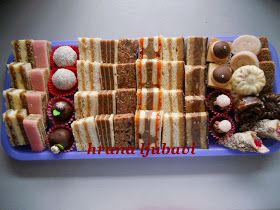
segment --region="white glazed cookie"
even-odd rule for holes
[[[230,65],[233,70],[235,70],[243,66],[248,65],[254,65],[258,67],[259,67],[259,61],[256,55],[253,53],[249,51],[243,51],[239,52],[232,57],[230,61]]]
[[[239,68],[233,73],[232,78],[232,91],[239,95],[247,96],[248,95],[256,95],[262,90],[266,83],[265,75],[264,74],[263,70],[262,70],[257,67],[253,65],[247,65]]]
[[[250,51],[255,54],[257,55],[260,51],[261,47],[261,43],[259,39],[255,36],[251,35],[242,35],[235,39],[233,43],[232,42],[231,50],[232,48],[232,53],[235,54],[242,51]]]

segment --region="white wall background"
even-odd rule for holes
[[[0,147],[0,209],[6,210],[71,209],[87,209],[154,210],[221,209],[280,209],[280,201],[279,197],[280,187],[280,152],[269,156],[241,157],[209,157],[205,158],[116,160],[21,162],[9,159]],[[187,1],[172,0],[155,1],[143,0],[115,1],[111,0],[105,1],[15,1],[1,0],[0,5],[0,26],[1,30],[0,47],[2,77],[6,60],[11,50],[9,43],[12,39],[29,38],[37,39],[60,40],[75,39],[79,36],[98,36],[104,38],[135,37],[162,34],[167,36],[186,35],[224,35],[247,34],[266,34],[280,53],[280,1],[203,1],[199,0]]]

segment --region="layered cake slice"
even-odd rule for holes
[[[117,62],[117,58],[118,52],[117,54],[118,46],[118,40],[101,40],[101,50],[102,62],[105,63],[115,63]]]
[[[143,37],[139,39],[139,59],[162,59],[162,38],[161,36],[157,36],[155,37]]]
[[[27,116],[27,111],[24,109],[19,110],[15,110],[9,109],[3,115],[3,120],[6,126],[7,133],[9,137],[10,142],[12,146],[18,146],[30,144],[29,143],[25,133],[23,125],[23,121]]]
[[[117,59],[118,60],[114,62],[117,63],[134,63],[136,60],[138,56],[138,52],[139,44],[138,40],[134,39],[120,39],[118,42]]]
[[[98,94],[98,114],[116,114],[116,90],[103,90],[105,91],[100,91]]]
[[[207,42],[207,37],[202,37],[190,36],[185,39],[186,59],[186,64],[189,65],[204,65],[206,64],[206,60]]]
[[[31,89],[37,91],[47,92],[48,94],[48,88],[49,70],[46,68],[37,68],[33,69],[32,68],[29,72],[28,70],[28,76],[30,80],[31,85]]]
[[[78,87],[79,91],[100,91],[101,89],[101,65],[100,63],[81,60],[78,60],[77,63],[77,69]]]
[[[132,88],[130,89],[118,89],[116,92],[116,113],[118,114],[135,113],[136,107],[136,89]]]
[[[22,89],[17,89],[11,88],[4,91],[3,90],[3,95],[5,99],[6,103],[7,110],[8,109],[10,109],[19,110],[27,108],[27,106],[25,96],[26,90]]]
[[[49,57],[51,49],[51,44],[49,41],[45,40],[13,40],[12,43],[13,49],[16,62],[20,62],[29,63],[31,64],[33,68],[50,68],[50,64]]]
[[[92,116],[96,116],[98,113],[98,92],[96,91],[79,91],[75,93],[74,98],[75,115],[76,119],[79,119]]]
[[[46,128],[45,128],[43,120],[42,115],[36,114],[29,114],[23,121],[23,125],[25,133],[29,142],[31,146],[32,151],[39,152],[44,150],[46,146]]]
[[[266,84],[263,89],[261,93],[269,93],[273,92],[274,85],[275,71],[275,63],[272,61],[263,61],[259,63],[259,68],[263,70],[264,72],[265,77],[266,81]]]
[[[205,112],[206,108],[205,107],[205,96],[186,96],[185,99],[185,103],[186,113],[199,112]]]
[[[31,89],[31,85],[28,73],[31,69],[32,68],[30,63],[10,63],[12,64],[8,64],[9,71],[11,76],[11,83],[12,87],[20,89],[26,89],[30,90]]]
[[[110,64],[101,64],[100,72],[101,76],[101,89],[104,90],[116,90],[118,88],[117,83],[117,74],[116,65]]]
[[[80,60],[86,60],[94,62],[95,61],[101,63],[102,63],[101,48],[101,39],[99,38],[86,38],[82,37],[84,38],[78,38],[79,46],[79,52]]]
[[[140,59],[136,61],[136,68],[137,88],[154,88],[175,89],[183,89],[184,81],[184,62],[182,61],[163,61],[155,59]]]
[[[186,96],[199,95],[205,95],[206,89],[206,83],[205,79],[206,70],[205,66],[196,66],[186,65],[185,68],[185,94]]]
[[[134,147],[135,145],[135,123],[134,114],[117,114],[119,115],[114,115],[114,122],[113,120],[114,128],[114,134],[115,146],[118,147]]]
[[[184,94],[182,90],[162,90],[162,110],[165,112],[184,112]]]
[[[162,122],[163,113],[160,110],[159,112],[155,111],[147,111],[139,110],[141,111],[136,111],[135,116],[135,134],[136,146],[137,148],[141,148],[142,146],[159,147],[160,147],[161,136]]]
[[[163,115],[163,119],[162,138],[162,144],[166,144],[166,146],[171,147],[182,147],[186,145],[185,140],[185,128],[186,130],[185,123],[185,117],[183,113],[166,113]]]
[[[177,37],[167,38],[163,37],[162,40],[162,59],[168,61],[184,61],[184,38],[182,37]]]
[[[150,89],[144,88],[140,89],[137,89],[137,110],[151,110],[160,111],[162,108],[162,95],[163,93],[161,89],[157,88],[152,88]]]
[[[92,147],[98,147],[100,146],[100,142],[99,142],[97,133],[95,117],[93,116],[85,118],[84,118],[74,121],[71,125],[75,141],[76,146],[78,151],[84,151],[88,150],[89,145],[87,144],[92,143]]]
[[[117,77],[117,84],[118,88],[136,88],[136,67],[135,63],[128,63],[126,64],[118,64],[116,65]]]
[[[96,121],[97,132],[98,136],[101,146],[106,147],[113,147],[115,146],[114,133],[114,124],[113,119],[114,121],[114,116],[113,114],[109,115],[105,115],[101,114],[103,115],[97,115],[95,119]]]
[[[185,115],[186,119],[186,142],[187,146],[193,146],[205,149],[209,148],[208,147],[208,124],[207,126],[208,118],[208,113],[206,112],[197,112],[195,113],[188,113]]]

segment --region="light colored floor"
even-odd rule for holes
[[[69,209],[92,209],[149,210],[170,209],[174,210],[195,209],[280,209],[280,152],[267,156],[245,157],[216,157],[184,159],[159,159],[113,160],[22,162],[15,161],[8,158],[1,147],[0,152],[0,209],[6,210]],[[9,43],[12,39],[29,38],[37,39],[60,40],[75,39],[79,36],[110,38],[146,36],[160,34],[167,36],[185,35],[225,35],[248,34],[263,34],[268,36],[276,48],[280,53],[280,1],[180,1],[176,0],[152,1],[147,0],[113,1],[68,1],[0,1],[0,17],[1,37],[0,41],[1,67],[3,73],[6,60],[11,50]]]

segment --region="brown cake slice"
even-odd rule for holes
[[[120,39],[118,42],[117,58],[117,62],[115,63],[134,63],[136,60],[138,56],[138,52],[139,44],[138,40],[132,39]]]
[[[89,143],[92,143],[92,147],[99,147],[100,145],[98,138],[97,132],[96,125],[95,117],[90,117],[84,118],[74,121],[71,125],[75,141],[76,146],[78,149],[78,151],[84,151],[88,150]]]
[[[120,147],[134,147],[135,145],[135,125],[134,114],[119,114],[114,116],[114,135],[115,145],[113,146]]]
[[[117,114],[135,113],[136,107],[136,89],[132,89],[134,88],[130,89],[118,89],[116,92],[116,109]]]
[[[103,115],[97,115],[95,119],[96,121],[97,132],[98,136],[101,146],[106,147],[114,147],[115,143],[114,136],[114,126],[113,122],[114,116],[113,114],[109,115],[105,115],[101,114]]]
[[[79,46],[79,59],[82,60],[86,60],[94,62],[95,61],[101,63],[102,63],[101,48],[101,43],[100,45],[101,39],[99,38],[89,38],[81,37],[83,38],[78,38]]]
[[[187,113],[186,116],[186,140],[187,146],[193,146],[205,149],[209,148],[208,147],[208,124],[207,126],[208,118],[208,113],[206,112],[198,112],[194,113]]]
[[[206,84],[205,79],[206,70],[205,66],[196,66],[186,65],[185,68],[185,94],[186,96],[191,95],[205,95],[206,88]]]
[[[98,113],[98,92],[96,91],[79,91],[75,93],[74,98],[75,115],[76,119],[79,119],[92,116],[96,116]]]
[[[116,114],[116,90],[104,90],[99,92],[98,93],[98,114]]]
[[[15,110],[9,109],[3,115],[3,120],[6,126],[7,133],[9,137],[10,142],[12,146],[18,146],[30,144],[29,143],[25,133],[23,125],[23,121],[27,116],[27,111],[24,109],[19,110]]]
[[[105,63],[117,63],[118,57],[117,59],[118,51],[118,40],[101,40],[100,45],[101,43],[101,52],[102,62]]]
[[[272,61],[263,61],[259,63],[259,68],[263,70],[266,80],[266,84],[261,92],[261,94],[266,93],[270,93],[272,92],[274,87],[275,69],[275,63]]]
[[[156,147],[160,147],[161,136],[162,122],[162,117],[163,113],[160,111],[161,112],[151,111],[147,111],[139,110],[141,111],[136,111],[135,116],[135,132],[136,146],[137,148],[141,148],[143,143],[144,145],[145,146]]]
[[[191,36],[185,39],[186,57],[186,64],[189,65],[204,65],[206,64],[206,60],[207,42],[207,37],[201,37]]]
[[[261,49],[258,55],[257,54],[258,59],[260,62],[263,61],[271,61],[272,59],[271,54],[269,48],[261,48]]]
[[[158,37],[143,37],[139,39],[139,59],[152,59],[156,58],[158,59],[162,59],[162,37],[160,36],[156,36]]]
[[[205,96],[187,96],[186,95],[185,100],[186,113],[201,112],[205,112]]]
[[[183,113],[165,113],[163,116],[162,138],[162,146],[164,143],[169,147],[182,147],[186,145],[185,140],[185,128],[186,130],[185,121],[185,117]]]
[[[6,103],[7,110],[8,109],[12,109],[17,110],[26,109],[27,107],[25,96],[26,90],[22,89],[17,89],[11,88],[4,91],[3,90],[3,95],[5,99]]]
[[[135,63],[128,63],[126,64],[118,64],[116,65],[117,77],[117,84],[118,88],[136,88],[136,67]]]
[[[165,38],[163,36],[162,41],[162,59],[168,61],[184,61],[184,39],[183,37],[179,37]]]
[[[268,38],[266,36],[263,36],[259,37],[259,38],[261,42],[262,48],[268,48],[269,46]]]
[[[28,73],[32,68],[30,63],[10,63],[12,64],[8,64],[9,71],[11,76],[11,83],[12,87],[20,89],[26,89],[30,90],[31,88],[31,83],[29,78]]]

